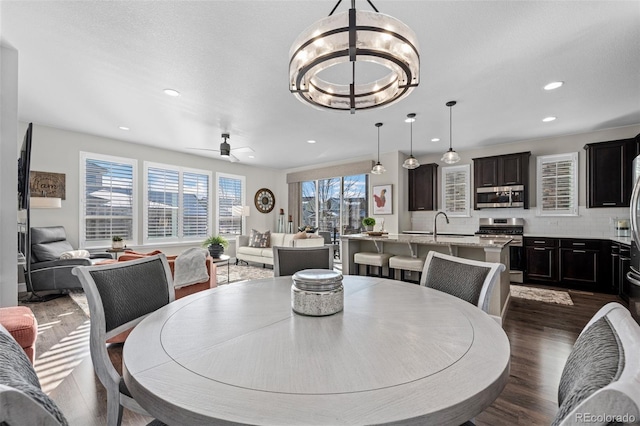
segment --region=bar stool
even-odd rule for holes
[[[378,277],[382,277],[382,271],[385,266],[389,269],[389,273],[388,277],[393,279],[393,270],[389,266],[389,259],[393,256],[388,253],[362,252],[354,253],[354,261],[358,266],[358,276],[360,271],[359,265],[366,265],[365,275],[370,275],[369,268],[371,266],[378,267]]]
[[[424,266],[425,258],[406,256],[394,256],[389,259],[389,267],[393,269],[400,269],[400,280],[403,281],[419,284]],[[418,281],[405,280],[405,271],[413,271],[418,272]]]

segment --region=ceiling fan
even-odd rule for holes
[[[254,152],[253,148],[247,147],[231,148],[230,144],[226,140],[231,138],[229,133],[222,133],[221,137],[225,140],[220,144],[220,149],[196,148],[187,148],[192,149],[209,151],[218,152],[222,158],[228,158],[230,162],[239,162],[240,160],[235,156],[231,153],[237,153]]]

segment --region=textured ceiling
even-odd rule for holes
[[[453,110],[453,145],[458,151],[481,146],[637,124],[640,118],[640,1],[373,1],[378,9],[403,21],[417,33],[421,51],[421,84],[409,97],[388,108],[350,114],[317,110],[295,99],[288,91],[288,51],[297,34],[332,10],[335,1],[47,1],[5,1],[0,2],[1,38],[19,51],[19,120],[202,155],[216,154],[186,149],[192,147],[218,149],[223,131],[231,133],[231,148],[249,146],[255,151],[253,160],[245,153],[235,154],[244,163],[282,169],[368,155],[376,157],[376,122],[381,122],[381,152],[409,150],[409,126],[403,121],[407,113],[416,112],[413,136],[414,155],[447,151],[449,141],[448,100],[459,101]],[[566,81],[562,88],[547,93],[541,87],[552,80]],[[183,95],[172,99],[161,92],[166,88],[177,89]],[[542,123],[542,117],[558,116],[555,122]],[[364,0],[357,0],[356,8],[370,8]],[[337,12],[347,10],[350,1],[343,1]],[[131,127],[127,133],[117,128],[121,126]],[[319,141],[314,146],[305,142],[310,139]]]

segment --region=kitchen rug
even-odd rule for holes
[[[528,287],[519,285],[511,285],[510,289],[512,297],[557,304],[573,306],[573,302],[568,292],[562,291]]]

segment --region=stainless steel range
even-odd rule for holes
[[[525,220],[521,218],[479,218],[479,229],[475,234],[482,239],[511,238],[510,249],[510,282],[523,283],[524,260],[523,235]]]

